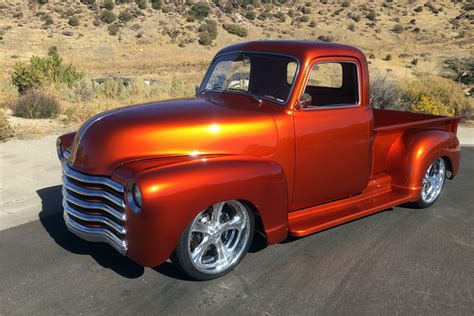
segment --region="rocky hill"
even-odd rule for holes
[[[8,77],[15,62],[27,60],[32,55],[46,55],[50,51],[56,51],[91,77],[113,75],[140,76],[154,78],[167,78],[177,76],[197,81],[215,52],[222,47],[235,42],[259,39],[297,39],[341,42],[358,46],[369,56],[372,69],[391,72],[394,76],[403,77],[430,73],[439,74],[447,71],[444,65],[446,59],[460,59],[472,57],[474,40],[473,26],[474,20],[474,3],[470,1],[457,1],[439,0],[430,2],[413,0],[334,1],[324,0],[319,1],[257,0],[206,1],[124,0],[62,0],[3,0],[0,4],[0,77]]]

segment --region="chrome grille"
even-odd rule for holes
[[[126,253],[127,249],[125,238],[126,231],[125,226],[125,216],[124,189],[121,184],[107,177],[95,176],[87,175],[76,171],[69,167],[67,163],[63,160],[63,196],[64,218],[68,228],[72,232],[85,240],[107,242],[122,254]]]

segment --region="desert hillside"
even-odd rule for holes
[[[444,72],[443,64],[446,59],[456,57],[462,58],[472,56],[474,43],[472,2],[443,0],[429,2],[416,0],[396,1],[273,1],[255,0],[207,1],[209,12],[193,11],[191,5],[199,1],[147,1],[119,0],[115,1],[87,0],[3,0],[0,6],[0,76],[5,77],[9,75],[15,62],[28,60],[32,54],[45,55],[53,45],[63,57],[91,77],[114,75],[164,77],[177,76],[190,77],[197,80],[216,51],[222,47],[235,42],[259,39],[293,39],[334,41],[358,46],[370,57],[372,67],[382,70],[392,71],[395,76],[419,75]],[[200,38],[202,27],[206,20],[217,21],[216,38],[202,45]],[[246,34],[231,34],[224,27],[235,24],[243,28]],[[106,16],[107,11],[113,13],[112,17]]]
[[[445,0],[374,0],[370,1],[328,0],[313,1],[283,0],[215,0],[209,1],[179,0],[0,0],[0,141],[13,136],[26,136],[55,132],[62,128],[74,128],[95,113],[130,104],[194,95],[194,85],[199,83],[213,55],[221,48],[236,42],[267,39],[301,40],[335,42],[357,46],[367,54],[373,81],[371,87],[372,106],[436,114],[474,116],[474,5],[473,1]],[[62,73],[71,66],[73,76],[60,78],[50,73]],[[15,78],[28,82],[24,87]],[[100,85],[89,79],[100,79]],[[133,84],[122,84],[124,79]]]

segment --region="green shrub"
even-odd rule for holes
[[[197,3],[193,4],[189,11],[189,14],[190,16],[195,18],[196,19],[201,20],[205,18],[209,15],[210,11],[210,9],[208,5],[204,3]]]
[[[0,111],[0,142],[2,142],[13,136],[13,130],[10,124],[9,123],[7,115],[6,115],[5,111],[1,110]]]
[[[139,8],[143,10],[147,8],[147,0],[135,0],[135,2]]]
[[[377,15],[375,11],[370,11],[366,16],[366,18],[372,21],[376,21]]]
[[[48,3],[48,0],[37,0],[38,4],[44,4]]]
[[[151,4],[153,9],[158,10],[162,9],[162,1],[160,0],[151,0]]]
[[[13,113],[15,116],[32,119],[41,118],[53,118],[58,114],[60,107],[58,100],[53,96],[48,94],[41,90],[35,89],[30,89],[23,95],[16,100],[12,107]]]
[[[115,2],[112,0],[105,0],[103,4],[104,8],[106,8],[108,10],[112,10],[115,6]]]
[[[314,20],[309,23],[309,27],[315,28],[317,25],[315,21]]]
[[[11,80],[21,94],[25,93],[29,89],[39,87],[49,83],[63,83],[71,86],[75,82],[81,80],[84,76],[83,72],[78,72],[72,64],[64,65],[61,56],[56,54],[48,57],[31,56],[29,63],[24,63],[20,62],[15,64],[13,73],[11,76]]]
[[[416,12],[422,12],[423,10],[423,6],[419,6],[415,9],[413,10]]]
[[[286,20],[286,16],[282,11],[278,11],[275,15],[276,18],[281,22],[285,22]]]
[[[207,32],[212,40],[216,39],[218,34],[218,25],[216,21],[212,20],[208,20],[200,26],[198,30],[200,33],[205,32]]]
[[[256,16],[256,13],[253,11],[248,11],[247,13],[246,11],[245,18],[247,18],[249,20],[255,20]]]
[[[45,25],[50,25],[54,24],[54,20],[50,15],[46,15],[44,18],[44,21]]]
[[[212,39],[210,35],[207,31],[204,31],[199,33],[199,39],[198,41],[200,45],[207,46],[211,45],[212,41]]]
[[[79,26],[80,22],[79,17],[75,16],[73,16],[69,19],[68,23],[69,25],[74,26]]]
[[[130,13],[126,10],[124,10],[120,12],[118,18],[119,20],[125,23],[129,22],[133,17],[131,13]]]
[[[96,0],[80,0],[80,2],[86,5],[90,6],[95,4],[96,2]]]
[[[115,22],[117,18],[115,14],[111,11],[107,10],[101,13],[99,17],[102,22],[109,24]]]
[[[48,56],[58,55],[58,51],[57,46],[52,46],[48,48]]]
[[[399,34],[403,33],[404,29],[403,25],[399,24],[398,24],[394,26],[392,30],[395,33]]]
[[[237,24],[224,24],[223,26],[224,28],[228,33],[236,35],[240,37],[246,37],[248,34],[248,32],[246,28]]]
[[[309,22],[310,19],[309,16],[305,15],[303,16],[302,16],[298,19],[300,23],[301,22],[305,23]]]
[[[385,58],[384,59],[385,61],[389,61],[392,60],[392,55],[391,54],[387,54]]]
[[[115,23],[114,24],[110,24],[108,27],[108,31],[110,35],[114,36],[117,35],[120,29],[119,25]]]
[[[331,42],[335,41],[335,40],[334,36],[330,35],[322,35],[318,37],[319,42],[320,41],[327,42]]]

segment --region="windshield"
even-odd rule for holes
[[[286,102],[288,98],[293,85],[297,69],[297,63],[295,59],[288,57],[278,55],[251,53],[236,53],[222,56],[216,59],[211,66],[209,71],[201,86],[199,93],[211,91],[218,92],[243,93],[248,94],[259,98],[263,98],[282,103]]]

